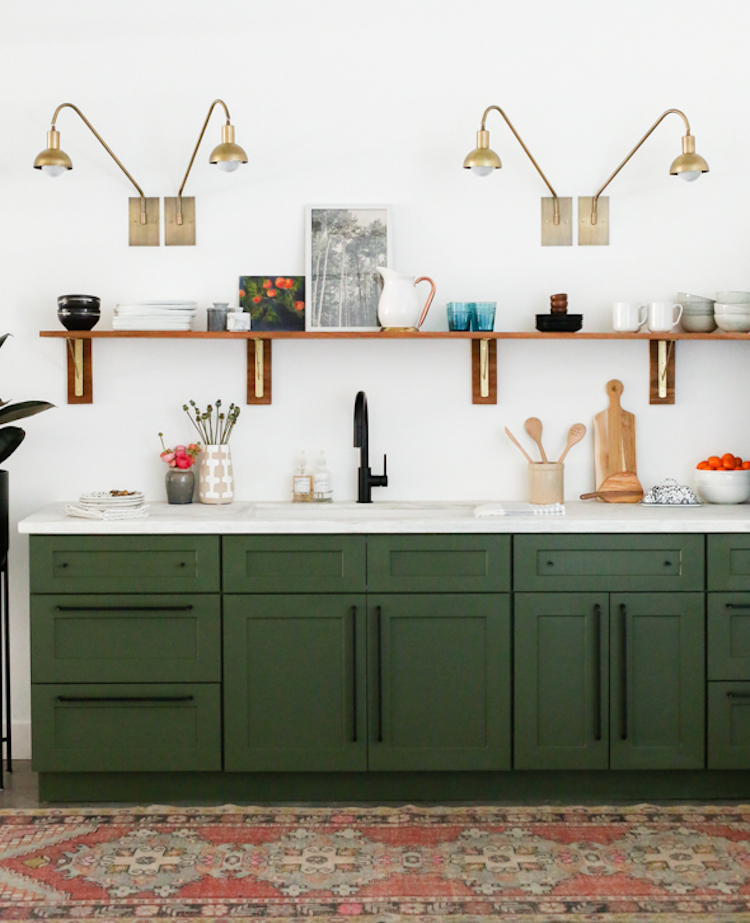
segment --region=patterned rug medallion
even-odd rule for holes
[[[750,921],[750,807],[657,807],[642,805],[623,808],[473,808],[211,808],[65,809],[0,812],[0,920],[69,921],[259,921],[321,923],[459,923],[495,921],[621,923],[680,921],[723,923]]]

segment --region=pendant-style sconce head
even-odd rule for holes
[[[55,177],[73,168],[72,160],[60,147],[60,135],[55,126],[59,112],[64,108],[71,108],[76,112],[135,187],[139,195],[129,199],[129,246],[159,246],[159,198],[146,198],[142,189],[76,105],[65,103],[57,107],[52,118],[51,127],[47,134],[47,148],[38,155],[33,166],[49,176]]]
[[[680,116],[685,124],[686,132],[682,139],[682,153],[675,158],[670,167],[670,175],[676,175],[688,182],[696,180],[703,173],[709,172],[708,163],[695,152],[695,140],[691,133],[689,122],[685,114],[677,109],[669,109],[661,115],[600,188],[594,197],[579,197],[578,204],[579,245],[609,245],[609,219],[608,198],[601,195],[604,190],[661,122],[669,115],[674,113]]]
[[[216,99],[211,105],[177,196],[165,198],[165,245],[196,245],[195,214],[195,197],[183,197],[183,191],[213,110],[218,105],[223,106],[226,116],[226,124],[222,126],[222,142],[214,148],[209,158],[209,163],[217,165],[219,169],[225,172],[232,172],[248,160],[246,153],[235,141],[235,130],[232,124],[227,106],[221,99]]]
[[[477,147],[465,157],[463,166],[480,176],[487,176],[494,170],[503,167],[500,158],[489,146],[489,133],[485,127],[487,115],[493,109],[500,113],[536,169],[553,196],[542,198],[542,246],[572,246],[572,198],[559,198],[551,185],[503,110],[495,104],[486,109],[483,115],[480,129],[477,133]]]

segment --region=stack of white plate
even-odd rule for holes
[[[87,493],[80,496],[79,503],[84,510],[90,510],[102,512],[115,511],[136,511],[145,506],[145,498],[142,491],[119,491],[113,490]]]
[[[197,310],[197,302],[191,301],[176,301],[154,301],[138,303],[118,304],[115,309],[113,320],[113,330],[172,330],[183,331],[192,330]]]

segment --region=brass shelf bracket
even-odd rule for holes
[[[271,377],[272,361],[271,343],[270,339],[250,338],[247,342],[247,405],[270,405],[272,401]]]
[[[497,339],[472,339],[471,343],[472,355],[472,404],[497,404]]]
[[[92,346],[91,339],[67,338],[68,367],[67,372],[68,389],[67,400],[68,404],[93,404],[92,376]]]
[[[654,405],[675,404],[675,352],[676,344],[674,340],[649,340],[650,358],[650,384],[649,403]]]

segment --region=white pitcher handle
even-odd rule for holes
[[[436,292],[436,287],[434,281],[429,277],[421,277],[415,280],[415,286],[422,281],[428,281],[431,286],[431,291],[428,297],[417,324],[417,329],[419,329],[426,318],[428,312]]]

